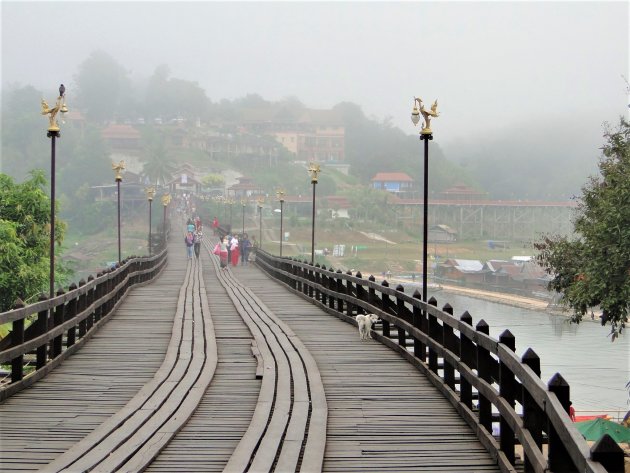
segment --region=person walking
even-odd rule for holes
[[[184,238],[185,243],[187,252],[187,257],[188,259],[192,259],[193,252],[194,238],[193,233],[189,231]]]
[[[193,239],[194,248],[194,252],[197,259],[199,259],[200,254],[200,250],[202,238],[203,236],[201,231],[197,231],[194,235],[194,241]]]
[[[252,244],[250,240],[248,239],[248,235],[244,233],[241,243],[241,265],[247,265],[251,246]]]
[[[213,219],[212,226],[213,230],[213,234],[216,235],[218,231],[219,223],[219,222],[216,216]]]
[[[236,266],[238,265],[239,255],[239,241],[236,235],[232,237],[231,244],[230,243],[231,262],[232,266]]]
[[[222,237],[215,247],[213,253],[219,256],[220,260],[220,266],[223,270],[227,267],[228,261],[228,245],[226,237]]]

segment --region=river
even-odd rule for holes
[[[442,291],[433,293],[429,292],[429,296],[434,296],[438,301],[438,308],[449,302],[458,318],[466,310],[473,316],[473,326],[483,319],[490,325],[490,335],[497,339],[505,329],[509,329],[516,339],[516,353],[520,356],[529,348],[533,349],[541,359],[541,378],[546,383],[558,371],[569,384],[572,402],[578,416],[607,413],[616,419],[623,417],[630,408],[628,390],[624,387],[630,380],[630,337],[626,331],[615,342],[611,342],[609,325],[602,328],[601,323],[586,320],[579,324],[571,324],[566,316],[509,306]]]

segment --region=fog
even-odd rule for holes
[[[577,163],[589,172],[596,170],[596,157],[602,142],[602,123],[615,121],[628,110],[627,86],[622,76],[628,77],[628,2],[401,2],[253,2],[2,2],[2,84],[32,85],[51,94],[62,81],[68,89],[68,103],[72,102],[73,78],[80,63],[96,50],[104,50],[130,71],[133,79],[141,80],[150,76],[159,64],[168,64],[174,77],[198,82],[211,100],[234,99],[254,92],[271,101],[293,96],[311,108],[329,108],[344,100],[358,104],[368,116],[389,120],[408,134],[416,133],[409,119],[414,94],[429,102],[438,99],[441,116],[433,122],[434,135],[448,159],[462,163],[488,152],[509,156],[512,152],[527,161],[529,149],[544,153],[548,149],[574,156]]]

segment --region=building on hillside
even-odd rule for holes
[[[287,150],[295,155],[296,160],[308,162],[345,162],[345,129],[340,115],[333,110],[291,109],[284,107],[269,107],[262,109],[250,109],[243,112],[241,120],[242,130],[253,134],[273,136],[275,140]]]
[[[457,241],[457,232],[448,226],[443,224],[441,225],[436,225],[428,227],[428,242],[435,243],[451,243]]]
[[[108,126],[101,131],[101,135],[103,139],[110,147],[112,151],[138,153],[141,148],[141,136],[139,131],[129,125],[121,125],[113,124]]]
[[[324,204],[325,208],[329,210],[331,218],[348,218],[350,217],[348,212],[351,207],[350,203],[346,197],[342,196],[327,196],[324,200]]]
[[[200,194],[203,186],[201,178],[191,164],[185,162],[181,167],[174,172],[172,179],[165,184],[169,187],[169,192],[174,195],[178,195],[184,193],[188,194],[193,193]]]
[[[405,173],[399,172],[378,172],[371,180],[373,189],[384,190],[397,195],[399,197],[411,197],[414,190],[414,182],[412,178]]]
[[[264,195],[264,191],[260,186],[256,184],[253,178],[245,176],[237,177],[238,181],[239,182],[227,188],[227,197],[238,200],[254,198],[258,196]]]

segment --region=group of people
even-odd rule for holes
[[[247,265],[251,248],[253,246],[246,233],[239,235],[235,234],[233,235],[229,234],[222,237],[214,248],[213,253],[219,256],[221,267],[226,268],[231,262],[232,266],[238,266],[240,258],[241,265]],[[186,247],[188,259],[199,258],[203,236],[201,220],[197,215],[195,218],[188,218],[186,225],[186,233],[184,240]],[[218,223],[216,216],[212,226],[214,231],[218,231]]]
[[[193,219],[189,218],[186,225],[186,233],[184,240],[186,247],[188,259],[192,259],[194,254],[196,258],[199,258],[200,254],[201,243],[203,236],[201,220],[198,216]]]
[[[233,266],[237,266],[240,258],[241,260],[241,265],[247,265],[252,244],[246,233],[239,235],[231,235],[229,234],[221,238],[215,247],[213,251],[214,254],[219,256],[221,268],[225,269],[230,262]]]

